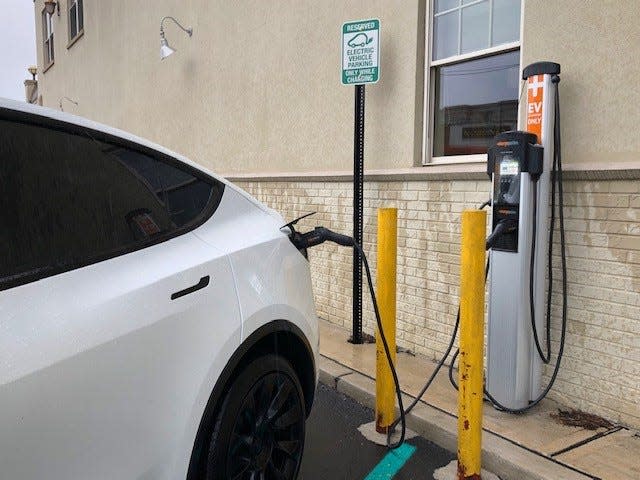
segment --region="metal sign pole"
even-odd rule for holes
[[[363,245],[363,187],[364,165],[364,129],[365,107],[365,85],[355,85],[354,142],[354,172],[353,179],[354,187],[353,210],[353,238],[358,245]],[[353,248],[353,325],[351,342],[355,344],[363,344],[362,331],[362,263],[359,251]]]
[[[341,81],[343,85],[355,85],[354,146],[354,170],[353,181],[354,185],[353,208],[353,238],[358,245],[363,246],[363,187],[364,165],[364,127],[365,105],[365,83],[378,83],[379,76],[380,52],[379,48],[380,30],[380,19],[370,19],[347,22],[342,25],[342,58]],[[352,336],[349,341],[355,344],[363,344],[362,319],[362,260],[358,249],[353,249],[353,309]]]

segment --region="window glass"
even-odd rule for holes
[[[459,0],[436,0],[435,3],[434,9],[435,13],[438,13],[455,8],[459,6]]]
[[[460,155],[486,153],[490,141],[499,132],[515,129],[517,124],[519,69],[519,50],[497,55],[440,67],[436,70],[435,122],[434,135],[433,156]]]
[[[43,9],[42,14],[43,55],[45,67],[54,61],[53,28],[51,19],[51,15],[47,13]]]
[[[489,22],[489,2],[486,0],[485,1],[462,9],[462,14],[461,23],[462,27],[461,32],[461,53],[466,53],[484,49],[489,47],[489,32],[488,28]]]
[[[210,201],[221,198],[223,184],[202,180],[187,172],[138,152],[98,141],[88,137],[69,134],[41,127],[0,120],[0,207],[6,222],[0,232],[0,244],[3,248],[0,270],[0,288],[31,274],[48,274],[87,264],[136,249],[178,233],[178,229],[198,220]]]
[[[78,29],[79,31],[83,30],[83,0],[77,0],[77,6],[78,14],[77,12],[78,20]]]
[[[433,17],[433,60],[441,60],[458,55],[479,51],[506,43],[516,42],[519,38],[520,24],[520,6],[521,0],[462,0],[461,2],[455,1],[444,1],[436,2]]]
[[[69,40],[73,40],[83,29],[83,21],[82,0],[70,0],[69,7]]]
[[[77,5],[74,4],[76,3],[72,3],[69,11],[70,31],[70,38],[73,39],[78,34],[77,15],[76,16],[77,10]]]
[[[517,41],[520,35],[520,8],[521,4],[520,0],[493,0],[492,25],[492,45],[499,45],[505,43]]]
[[[192,221],[205,207],[209,199],[211,188],[210,184],[186,172],[131,150],[116,148],[110,152],[139,177],[149,190],[153,191],[160,201],[166,205],[169,217],[173,225],[181,227]]]
[[[438,16],[434,18],[434,59],[441,59],[458,54],[458,10]]]

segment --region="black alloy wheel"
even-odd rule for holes
[[[207,479],[250,480],[294,480],[297,476],[303,453],[306,417],[303,394],[299,380],[289,362],[277,355],[267,355],[251,362],[242,372],[231,387],[219,414],[212,438],[209,455]]]

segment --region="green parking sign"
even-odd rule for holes
[[[379,52],[380,22],[377,18],[344,23],[342,27],[342,84],[349,85],[376,83],[379,78]]]

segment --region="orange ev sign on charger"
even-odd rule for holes
[[[534,75],[528,78],[528,83],[527,88],[528,92],[527,111],[527,131],[533,133],[537,136],[538,143],[541,143],[543,103],[544,85],[544,75]]]

